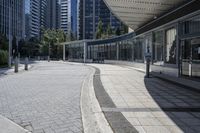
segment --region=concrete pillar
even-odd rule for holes
[[[65,43],[63,46],[63,61],[67,60],[66,59],[66,57],[65,52],[66,54]]]

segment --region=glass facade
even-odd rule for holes
[[[60,28],[66,33],[68,33],[69,30],[67,29],[70,27],[69,20],[69,12],[70,8],[68,11],[69,5],[68,0],[61,0],[61,23],[59,24],[61,24]]]
[[[113,60],[134,62],[145,63],[145,54],[150,53],[152,57],[151,62],[152,60],[152,67],[156,68],[160,72],[165,72],[175,73],[178,75],[183,75],[195,77],[200,77],[200,30],[193,27],[198,28],[199,22],[199,15],[183,21],[184,22],[179,22],[167,25],[166,26],[137,36],[133,33],[128,34],[121,36],[109,39],[101,40],[87,40],[87,59],[93,62],[102,62],[105,60]],[[83,59],[84,52],[79,52],[84,50],[83,45],[78,50],[78,52],[74,51],[76,56],[70,52],[74,57]],[[187,25],[186,27],[190,27],[188,32],[182,32],[186,31],[181,28],[183,25]],[[188,20],[193,21],[188,25]]]
[[[80,14],[80,18],[79,23],[80,21],[79,30],[79,39],[95,39],[96,37],[96,33],[98,24],[100,20],[101,19],[103,26],[103,31],[105,31],[109,24],[114,32],[118,27],[122,32],[123,29],[122,22],[114,16],[106,5],[103,0],[86,0],[84,1],[80,1],[80,8],[79,10]]]
[[[181,36],[192,35],[199,34],[200,32],[200,15],[198,15],[196,16],[191,18],[184,21],[180,23],[180,32]]]
[[[165,49],[166,55],[165,62],[171,64],[176,64],[176,59],[177,55],[176,52],[177,54],[176,49],[176,37],[177,33],[175,28],[172,28],[166,31],[166,42]]]
[[[11,34],[16,37],[19,38],[24,38],[24,9],[24,1],[20,0],[13,0],[15,1],[7,0],[0,0],[0,33],[5,35],[8,36],[9,34],[9,18],[11,21]]]
[[[164,40],[164,36],[163,31],[157,31],[153,33],[153,63],[157,65],[161,65],[163,62],[163,52]]]
[[[200,15],[197,15],[180,23],[180,30],[181,36],[180,34],[181,44],[181,62],[180,60],[181,66],[181,74],[185,76],[196,77],[200,77],[200,39]]]
[[[83,61],[84,49],[84,44],[82,43],[76,43],[78,44],[69,45],[68,48],[68,59],[73,60],[78,60]]]
[[[72,34],[74,39],[75,39],[79,38],[77,36],[78,25],[77,27],[78,23],[78,7],[77,9],[78,5],[78,0],[71,0],[71,32]]]

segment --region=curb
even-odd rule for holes
[[[31,132],[23,128],[12,121],[0,115],[0,129],[2,133],[31,133]]]
[[[81,93],[81,99],[80,103],[81,107],[82,121],[83,123],[84,133],[113,133],[113,131],[110,126],[108,122],[105,117],[104,113],[102,111],[98,101],[96,97],[93,85],[93,77],[95,73],[95,69],[89,66],[88,66],[91,71],[92,71],[83,82]]]

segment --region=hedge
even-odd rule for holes
[[[0,50],[0,65],[6,65],[8,61],[8,52],[3,50]]]

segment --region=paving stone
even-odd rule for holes
[[[75,132],[77,131],[82,132],[83,130],[80,111],[80,98],[82,82],[90,71],[87,66],[79,65],[71,65],[66,63],[52,62],[36,62],[33,66],[33,68],[26,72],[0,77],[0,113],[6,117],[12,120],[16,123],[28,129],[33,131],[33,133],[55,133],[58,131],[65,130],[66,133],[70,126],[74,125],[78,128],[74,128],[74,131],[70,128],[70,132]]]
[[[146,132],[147,133],[170,133],[170,131],[164,126],[155,126],[157,127],[153,126],[143,126],[143,127]]]
[[[102,106],[104,111],[108,111],[107,116],[112,118],[117,116],[112,114],[112,112],[122,113],[127,120],[131,123],[132,118],[132,124],[137,131],[144,132],[160,133],[167,132],[181,133],[186,132],[193,133],[194,131],[198,131],[197,125],[198,125],[200,118],[199,111],[200,113],[200,94],[187,89],[165,81],[153,77],[148,79],[144,78],[144,74],[126,66],[122,66],[105,64],[91,64],[100,70],[100,75],[99,75],[106,93],[100,95],[106,94],[108,96],[104,102],[106,106]],[[137,125],[138,123],[136,119],[142,124],[147,126],[142,127]],[[107,101],[112,101],[113,104],[111,104]],[[145,131],[142,130],[145,129]]]

